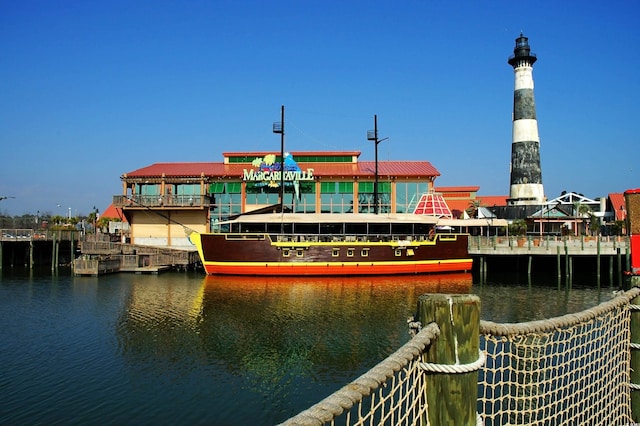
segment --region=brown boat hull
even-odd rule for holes
[[[472,261],[468,254],[468,240],[466,234],[439,234],[433,240],[417,241],[398,240],[392,241],[305,241],[273,241],[268,234],[194,234],[191,239],[198,249],[206,274],[273,276],[351,276],[376,275],[416,274],[471,271]]]

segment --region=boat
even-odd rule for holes
[[[189,239],[196,247],[206,274],[211,275],[298,276],[353,276],[469,272],[472,267],[472,260],[468,253],[468,234],[453,232],[448,226],[446,231],[438,231],[438,216],[406,213],[402,214],[376,214],[370,213],[348,214],[286,213],[272,212],[245,213],[226,221],[215,223],[209,233],[190,232]]]

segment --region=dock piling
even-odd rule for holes
[[[477,419],[476,411],[478,371],[455,373],[439,373],[437,367],[460,367],[464,364],[471,364],[478,361],[480,356],[479,343],[480,301],[478,296],[469,294],[463,295],[427,294],[420,296],[418,303],[418,318],[422,324],[436,323],[440,328],[440,334],[424,356],[425,362],[434,366],[433,370],[427,370],[427,399],[429,424],[436,426],[450,425],[475,426]]]

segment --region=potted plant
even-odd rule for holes
[[[523,219],[517,219],[512,222],[509,226],[509,230],[510,234],[518,237],[517,240],[518,247],[523,247],[526,241],[526,237],[527,225],[526,221]]]

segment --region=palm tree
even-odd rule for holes
[[[467,214],[470,218],[477,218],[479,209],[481,204],[479,200],[471,200],[469,203],[469,207],[465,210]]]

